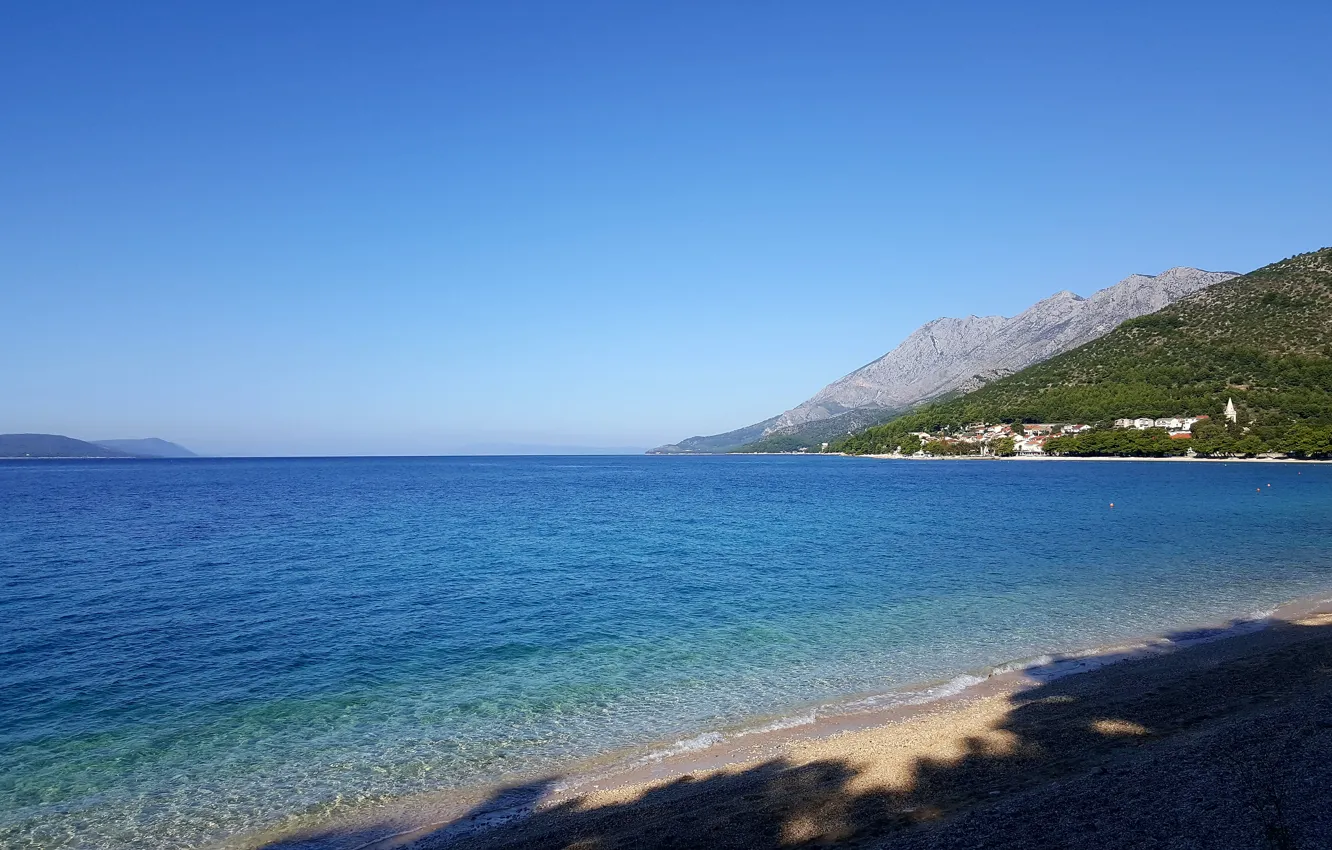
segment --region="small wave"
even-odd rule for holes
[[[970,688],[986,681],[986,677],[968,674],[962,674],[942,684],[908,695],[902,704],[913,705],[922,704],[948,698],[957,695]]]
[[[1054,661],[1053,655],[1042,655],[1037,657],[1028,659],[1007,662],[992,668],[989,673],[991,677],[1023,671],[1031,667],[1048,665]]]
[[[1141,656],[1150,649],[1144,645],[1090,653],[1056,657],[1049,657],[1042,663],[1032,665],[1023,669],[1024,675],[1037,682],[1046,683],[1069,676],[1094,671],[1109,665]]]
[[[908,706],[921,705],[955,696],[974,686],[986,681],[988,677],[969,674],[962,674],[940,684],[920,689],[891,691],[842,704],[841,708],[855,711],[866,710],[870,711],[898,706]]]
[[[811,711],[806,714],[781,717],[771,722],[736,733],[736,737],[779,731],[814,724],[817,718],[815,712]]]
[[[644,761],[658,762],[674,756],[705,749],[723,741],[725,736],[718,732],[707,732],[691,738],[678,741],[671,745],[662,749],[653,751],[644,757]]]

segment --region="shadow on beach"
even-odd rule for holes
[[[552,780],[506,789],[448,826],[414,837],[417,849],[486,850],[493,848],[783,848],[833,845],[904,848],[984,847],[1211,848],[1332,848],[1332,618],[1298,623],[1278,622],[1264,630],[1048,681],[1009,696],[1002,716],[981,734],[963,738],[960,755],[916,757],[907,775],[889,783],[873,775],[874,759],[893,746],[891,730],[867,739],[863,756],[800,762],[783,759],[656,784],[636,797],[595,806],[580,798],[549,805],[522,819],[510,814],[540,798]],[[320,839],[349,839],[330,831],[302,837],[299,846],[315,846]],[[365,849],[397,845],[376,842],[366,833]],[[1029,673],[1039,681],[1050,669],[1032,668]],[[268,850],[298,845],[279,842]]]

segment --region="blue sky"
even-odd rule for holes
[[[940,315],[1012,313],[1061,288],[1086,294],[1129,275],[1180,265],[1242,271],[1332,242],[1332,4],[1199,4],[575,3],[5,3],[0,17],[0,431],[56,432],[87,439],[157,435],[215,454],[448,453],[522,446],[646,446],[750,424],[800,402],[829,381],[881,355],[919,324]]]

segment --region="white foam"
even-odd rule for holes
[[[1054,660],[1053,656],[1047,655],[1043,655],[1030,659],[1007,662],[991,669],[988,675],[992,677],[1025,670],[1030,667],[1051,664]]]
[[[840,709],[867,710],[875,710],[886,707],[910,705],[921,705],[955,696],[976,685],[985,682],[988,677],[969,674],[962,674],[940,684],[920,689],[888,692],[841,704]]]
[[[725,736],[718,732],[707,732],[691,738],[678,741],[668,747],[651,752],[644,757],[645,761],[657,762],[675,756],[690,752],[706,749],[723,741]]]
[[[962,674],[940,685],[928,688],[913,694],[909,694],[903,704],[916,705],[947,698],[961,693],[969,688],[987,681],[985,677],[968,674]]]
[[[768,723],[736,733],[736,737],[779,731],[813,724],[817,720],[815,711],[811,711],[806,714],[782,717]]]

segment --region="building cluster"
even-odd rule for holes
[[[1017,454],[1042,454],[1045,450],[1045,444],[1049,439],[1058,436],[1079,434],[1092,429],[1092,425],[1084,424],[1038,424],[1023,424],[1023,434],[1014,436],[1014,449]]]
[[[933,442],[947,444],[971,444],[980,446],[979,454],[984,456],[992,454],[992,442],[1010,437],[1013,441],[1014,451],[1019,454],[1043,454],[1046,441],[1056,436],[1079,434],[1092,429],[1088,424],[1039,423],[1022,425],[1022,433],[1016,433],[1011,425],[1005,424],[992,425],[984,423],[978,423],[964,428],[957,432],[944,436],[922,432],[913,433],[923,444]]]
[[[967,444],[979,446],[979,450],[963,453],[986,455],[992,454],[994,442],[1008,438],[1013,440],[1014,451],[1021,455],[1044,454],[1047,440],[1059,436],[1080,434],[1093,429],[1087,424],[1044,423],[1022,424],[1020,434],[1009,424],[975,423],[945,436],[926,432],[913,432],[923,445],[929,443],[941,443],[945,445]],[[1164,429],[1172,439],[1192,439],[1192,425],[1210,418],[1206,413],[1195,416],[1121,418],[1114,420],[1114,428],[1144,430],[1156,428]],[[1229,422],[1236,422],[1239,415],[1232,400],[1228,400],[1224,414]]]
[[[1115,419],[1114,428],[1144,430],[1155,428],[1165,429],[1171,438],[1182,439],[1187,439],[1192,437],[1191,427],[1197,422],[1209,419],[1206,414],[1197,416],[1152,418],[1147,417]]]
[[[1209,416],[1205,414],[1194,416],[1150,418],[1152,417],[1122,418],[1114,420],[1114,428],[1130,428],[1141,430],[1156,428],[1166,429],[1173,436],[1181,435],[1185,432],[1189,432],[1193,425],[1200,421],[1209,420]],[[1238,412],[1232,399],[1229,399],[1223,413],[1226,420],[1233,423],[1238,421]]]
[[[1198,422],[1211,419],[1206,413],[1197,416],[1150,418],[1152,417],[1126,418],[1116,419],[1114,423],[1115,428],[1144,430],[1154,428],[1166,429],[1171,437],[1187,438],[1191,436],[1191,427]],[[1233,399],[1229,399],[1224,410],[1224,417],[1229,422],[1238,422],[1238,412],[1234,404]]]

